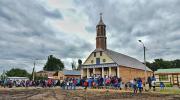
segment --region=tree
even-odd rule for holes
[[[81,59],[78,59],[78,66],[77,70],[80,70],[81,69],[82,61]]]
[[[5,80],[7,77],[5,72],[4,70],[0,77],[0,80]]]
[[[14,68],[6,72],[6,75],[9,77],[29,77],[30,75],[26,70],[17,68]]]
[[[43,69],[46,71],[62,71],[64,69],[64,65],[61,60],[55,57],[52,56],[54,55],[50,55],[49,57],[48,55],[48,59]]]
[[[178,59],[171,61],[169,61],[161,59],[154,59],[154,62],[150,63],[151,62],[146,62],[146,64],[151,70],[156,71],[157,69],[161,69],[174,68],[180,68],[180,60]]]
[[[73,60],[71,64],[72,68],[72,70],[77,70],[76,66],[76,62]]]
[[[180,59],[175,59],[177,60],[172,61],[172,64],[174,68],[176,68],[180,67]]]

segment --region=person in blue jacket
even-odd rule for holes
[[[91,88],[92,84],[92,79],[90,77],[88,80],[88,87]]]
[[[163,82],[160,82],[160,88],[163,89],[164,89],[165,86]]]
[[[142,93],[143,86],[141,78],[139,78],[137,82],[138,88],[139,89],[139,93]]]

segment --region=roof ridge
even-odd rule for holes
[[[120,54],[131,58],[137,60],[137,59],[127,55],[122,53],[119,53],[119,52],[108,49],[107,50]],[[138,59],[138,61],[139,61],[139,60]]]
[[[150,71],[152,70],[149,68],[137,59],[132,57],[118,52],[108,49],[107,48],[106,53],[113,61],[119,65],[127,66],[128,67],[136,68],[140,69],[145,70],[144,68],[145,66],[147,70]]]

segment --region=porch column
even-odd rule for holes
[[[87,68],[87,79],[89,76],[89,68]]]
[[[95,74],[95,68],[93,68],[93,77]]]
[[[81,68],[81,80],[83,77],[83,68]]]
[[[111,67],[109,67],[109,78],[111,75]]]
[[[120,71],[118,70],[120,70],[118,65],[117,67],[117,77],[120,78]]]
[[[102,67],[102,78],[104,78],[104,67]]]

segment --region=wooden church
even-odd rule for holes
[[[148,76],[152,75],[152,71],[147,67],[141,62],[138,60],[129,56],[125,55],[109,49],[107,49],[107,44],[106,39],[107,41],[106,32],[106,26],[103,21],[102,18],[102,13],[100,16],[100,20],[96,28],[97,35],[96,36],[96,48],[89,56],[82,65],[81,70],[81,75],[82,79],[84,77],[90,78],[88,77],[96,77],[100,76],[104,78],[105,77],[110,77],[114,76],[121,77],[123,82],[128,82],[133,79],[139,77],[143,79],[145,79],[145,67],[146,67],[147,73],[146,75]]]

